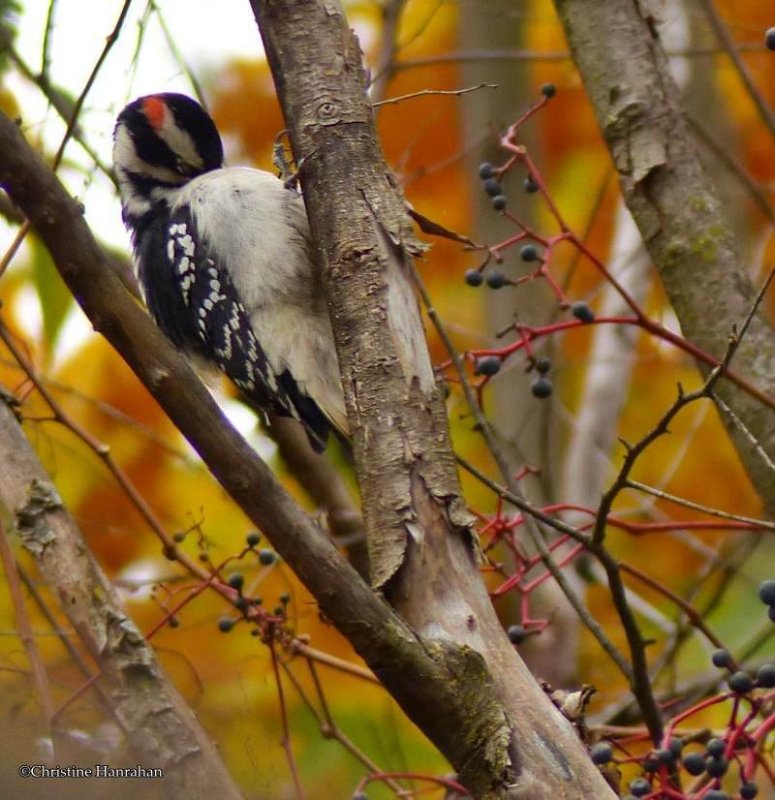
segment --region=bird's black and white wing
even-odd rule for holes
[[[200,346],[194,343],[193,351],[204,353],[259,409],[272,414],[294,417],[306,426],[312,445],[320,451],[325,445],[328,429],[327,420],[313,400],[302,393],[288,370],[276,373],[254,332],[249,314],[235,286],[229,271],[220,262],[205,238],[196,234],[196,223],[186,208],[172,212],[167,223],[165,252],[169,271],[188,321],[185,327],[189,332],[194,330]],[[168,311],[174,304],[167,303],[164,310],[156,310],[157,321],[163,329],[180,330],[183,325],[170,319]]]

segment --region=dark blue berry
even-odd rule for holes
[[[536,398],[545,399],[551,395],[553,391],[553,384],[548,378],[542,375],[535,381],[531,384],[531,392]]]
[[[499,180],[495,178],[489,178],[484,181],[483,186],[485,192],[492,197],[494,197],[502,194],[502,188],[501,184]]]
[[[279,600],[284,606],[288,604],[289,603],[291,598],[289,593],[285,592],[279,596]]]
[[[646,755],[643,761],[643,768],[646,773],[654,773],[659,769],[660,763],[655,753],[652,752]]]
[[[497,356],[490,355],[477,358],[474,367],[474,374],[479,375],[491,376],[497,374],[501,367],[501,359]]]
[[[488,272],[486,281],[488,286],[492,289],[500,289],[508,283],[506,276],[498,270],[492,270]]]
[[[706,747],[707,752],[713,757],[720,758],[724,754],[726,747],[725,742],[719,738],[712,738],[707,742]]]
[[[230,632],[233,628],[236,622],[232,619],[227,617],[222,617],[218,622],[218,627],[221,632],[226,633]]]
[[[738,671],[729,677],[727,682],[730,688],[737,694],[745,694],[749,692],[753,689],[753,679],[749,674],[743,671]]]
[[[758,594],[760,601],[769,606],[775,606],[775,580],[770,579],[762,582],[759,587]]]
[[[276,554],[272,550],[266,549],[260,550],[258,555],[260,564],[267,566],[274,563],[276,559]]]
[[[757,784],[747,781],[741,785],[740,792],[740,797],[744,800],[754,800],[758,794],[758,788]]]
[[[535,193],[540,189],[539,185],[533,178],[529,176],[524,181],[523,185],[526,192],[531,193]]]
[[[757,685],[762,688],[775,688],[775,663],[768,663],[759,667],[757,671]]]
[[[485,180],[493,177],[494,173],[494,168],[491,162],[483,162],[479,167],[478,171],[479,177],[483,180]]]
[[[502,194],[493,197],[492,203],[493,209],[500,211],[505,209],[508,204],[508,200],[506,196]]]
[[[668,765],[673,763],[677,757],[669,748],[660,748],[655,753],[656,757],[660,764]]]
[[[240,573],[235,573],[230,575],[228,579],[228,584],[239,592],[241,591],[244,585],[244,576]]]
[[[712,757],[706,760],[706,772],[713,778],[719,778],[726,774],[729,765],[727,759],[723,757],[718,758]]]
[[[590,748],[590,756],[594,764],[602,765],[609,763],[613,757],[613,750],[611,745],[607,742],[598,742]]]
[[[585,302],[580,301],[572,304],[571,311],[574,317],[585,323],[590,323],[594,321],[595,317],[594,313]]]
[[[543,375],[549,372],[551,368],[551,362],[549,358],[541,357],[535,360],[535,367],[538,372]]]
[[[765,44],[767,48],[772,51],[775,51],[775,26],[766,31],[765,36]]]
[[[712,656],[712,662],[715,667],[722,669],[731,667],[732,661],[730,653],[726,650],[722,649],[717,649]]]
[[[540,254],[538,248],[532,244],[525,244],[520,251],[520,256],[523,261],[528,262],[536,261],[540,259]]]
[[[260,543],[261,539],[261,534],[256,531],[247,534],[246,540],[248,547],[252,548],[256,546]]]
[[[467,285],[474,287],[478,287],[484,282],[484,278],[481,272],[477,269],[468,269],[465,274],[464,279]]]
[[[698,752],[692,752],[684,756],[682,763],[688,773],[693,776],[698,776],[704,773],[706,768],[706,760],[704,755]]]
[[[671,737],[668,743],[668,747],[671,752],[677,758],[681,753],[683,749],[684,744],[682,739],[678,737]]]
[[[550,83],[546,83],[542,85],[541,90],[542,95],[547,98],[552,98],[556,93],[556,88],[554,84]]]
[[[507,635],[511,643],[515,645],[519,645],[525,640],[527,632],[523,625],[511,625],[507,630]]]
[[[647,779],[640,777],[632,781],[629,786],[629,792],[636,797],[643,797],[651,792],[651,784]]]

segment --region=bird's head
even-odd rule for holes
[[[159,93],[138,98],[124,108],[118,117],[114,131],[113,161],[119,183],[125,218],[140,218],[150,210],[154,203],[163,200],[170,190],[177,189],[198,175],[219,168],[223,165],[223,149],[221,139],[213,120],[197,102],[185,95],[174,93]]]

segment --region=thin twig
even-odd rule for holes
[[[417,91],[409,94],[393,97],[387,99],[372,103],[372,107],[378,107],[390,104],[396,104],[406,100],[420,97],[433,96],[459,96],[486,88],[491,89],[495,89],[499,88],[499,84],[485,83],[481,83],[474,86],[459,89],[449,90],[427,89]]]
[[[489,49],[485,50],[474,50],[454,51],[446,54],[393,61],[394,72],[427,67],[434,67],[440,65],[485,62],[508,62],[551,63],[569,61],[571,57],[570,53],[564,50],[544,51],[525,49]],[[665,51],[669,57],[704,57],[716,55],[722,51],[717,47],[692,47]],[[761,51],[761,45],[743,44],[736,47],[740,51]]]
[[[14,239],[0,260],[0,278],[4,274],[10,264],[24,241],[31,227],[29,220],[25,219],[21,225]]]
[[[157,18],[168,48],[174,60],[179,63],[191,86],[197,99],[204,107],[204,92],[200,83],[193,70],[183,55],[179,47],[166,22],[166,20],[156,0],[149,0],[149,5],[155,14]]]
[[[4,323],[0,320],[0,338],[24,371],[53,413],[54,420],[62,424],[67,428],[99,457],[140,514],[161,541],[165,555],[177,561],[190,573],[203,581],[209,581],[212,577],[202,564],[187,556],[178,546],[174,539],[166,530],[143,497],[125,473],[112,458],[109,447],[95,439],[91,434],[64,411],[17,345]]]
[[[741,433],[748,441],[754,450],[769,470],[775,472],[775,463],[760,443],[734,411],[714,392],[711,395],[713,401],[720,409],[727,418]]]
[[[85,678],[89,679],[93,678],[93,672],[79,650],[72,643],[70,633],[62,630],[60,625],[41,595],[35,583],[21,565],[17,563],[17,570],[21,580],[40,612],[46,620],[54,633]],[[98,683],[95,687],[104,705],[108,703],[107,695],[102,691],[102,687]]]
[[[288,665],[281,661],[280,664],[289,680],[293,685],[303,702],[317,720],[324,738],[335,740],[360,763],[370,772],[379,772],[380,768],[341,731],[334,721],[327,703],[321,682],[313,661],[307,659],[307,663],[321,708],[321,712],[317,709]],[[403,787],[395,781],[387,780],[384,782],[399,796],[406,796]]]
[[[43,77],[48,75],[51,61],[50,56],[50,48],[54,25],[54,19],[56,12],[57,0],[50,0],[47,13],[44,30],[41,57],[41,68],[40,73]]]
[[[739,77],[757,110],[761,119],[770,131],[771,136],[775,136],[775,115],[756,85],[747,67],[737,51],[737,47],[728,30],[718,13],[711,0],[699,0],[704,10],[708,20],[722,47],[732,62]]]
[[[730,513],[677,496],[634,480],[628,479],[626,488],[631,488],[672,503],[720,518],[749,524],[761,528],[775,531],[775,522]]]
[[[66,123],[71,119],[74,106],[68,95],[52,83],[47,73],[36,74],[33,70],[13,47],[8,47],[7,54],[9,58],[24,77],[38,88],[52,107]],[[110,168],[101,159],[83,134],[82,130],[77,125],[73,132],[73,137],[92,161],[108,179],[115,184],[115,179]]]
[[[115,26],[106,39],[106,43],[91,72],[82,91],[76,100],[64,135],[51,166],[55,172],[61,162],[67,144],[72,136],[85,100],[95,81],[110,51],[118,39],[130,7],[133,0],[125,0]]]
[[[12,59],[24,74],[40,88],[55,108],[67,121],[66,131],[50,167],[55,171],[61,163],[67,144],[71,138],[75,137],[98,166],[112,179],[110,170],[102,165],[96,154],[88,145],[84,145],[77,131],[78,117],[85,101],[109,52],[117,40],[133,0],[125,0],[114,29],[106,39],[106,43],[82,91],[68,115],[61,102],[61,98],[54,100],[56,93],[52,91],[45,72],[36,77],[13,50],[9,51]],[[26,220],[22,225],[14,242],[0,264],[0,276],[4,271],[31,227]]]
[[[713,645],[718,648],[723,648],[723,644],[705,623],[703,615],[688,602],[659,582],[639,569],[629,564],[622,562],[619,569],[636,578],[667,598],[681,609],[696,629],[700,630]]]
[[[277,689],[283,732],[281,744],[285,752],[289,767],[292,776],[297,797],[302,800],[306,797],[301,781],[297,764],[292,747],[284,689],[278,663],[278,657],[274,643],[274,639],[270,638],[268,644],[270,652],[273,672]]]
[[[0,559],[2,563],[11,600],[19,636],[30,664],[37,694],[47,726],[51,727],[54,717],[54,708],[50,686],[27,611],[15,560],[4,525],[0,522]]]
[[[540,554],[543,563],[563,592],[583,623],[590,631],[603,649],[627,678],[631,680],[631,672],[629,664],[588,610],[563,573],[557,566],[537,524],[536,518],[579,541],[586,543],[588,539],[576,529],[546,515],[527,501],[513,477],[490,424],[482,411],[474,391],[467,378],[463,362],[435,308],[419,273],[413,268],[412,276],[427,312],[455,366],[466,400],[475,418],[477,426],[493,456],[507,488],[500,491],[501,496],[525,512],[524,523],[532,542]],[[482,480],[488,480],[485,475],[469,465],[465,467]]]
[[[375,70],[371,80],[369,92],[376,105],[383,99],[389,82],[394,72],[393,65],[395,55],[398,49],[397,34],[401,19],[407,0],[385,0],[382,6],[382,22],[380,30],[380,38]]]
[[[358,664],[353,663],[312,647],[299,638],[295,638],[286,645],[291,652],[300,654],[310,661],[316,662],[375,684],[381,685],[379,681],[369,669]]]
[[[706,147],[713,155],[739,182],[747,191],[754,203],[771,223],[775,223],[775,211],[766,194],[757,182],[748,173],[744,166],[730,152],[729,148],[724,146],[718,137],[706,130],[701,121],[688,114],[688,120],[702,145]]]

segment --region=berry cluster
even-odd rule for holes
[[[482,163],[477,170],[485,193],[490,197],[494,208],[502,212],[519,228],[519,232],[500,243],[487,248],[488,252],[483,263],[466,271],[464,278],[469,287],[478,287],[486,283],[489,288],[497,290],[507,286],[517,287],[526,282],[539,278],[545,279],[558,299],[561,311],[569,310],[578,322],[587,324],[595,322],[595,314],[585,301],[571,302],[551,275],[548,268],[554,246],[570,236],[567,232],[548,239],[535,232],[505,211],[508,202],[502,184],[503,178],[517,163],[527,168],[527,175],[522,185],[527,193],[545,192],[543,181],[537,169],[524,150],[513,141],[517,128],[557,93],[553,84],[546,84],[541,89],[542,99],[525,112],[501,139],[502,146],[513,153],[505,162],[497,166],[489,162]],[[554,387],[548,375],[551,365],[547,358],[534,358],[530,345],[534,339],[569,327],[568,322],[559,322],[538,330],[515,324],[511,326],[520,336],[518,341],[501,349],[467,354],[473,365],[473,374],[484,379],[476,386],[479,393],[492,376],[500,371],[504,360],[517,350],[524,349],[527,357],[527,371],[536,370],[537,376],[531,385],[531,392],[537,399],[546,399],[552,395]],[[502,251],[519,244],[520,261],[533,267],[532,272],[512,279],[499,270],[489,266],[493,259],[499,265],[503,260]],[[547,200],[556,216],[556,211],[547,196]],[[498,335],[504,336],[508,329]]]
[[[504,193],[500,180],[500,170],[496,169],[490,162],[485,162],[479,166],[479,176],[483,183],[483,188],[486,194],[492,198],[492,205],[495,210],[500,211],[504,210],[508,204],[508,200]]]
[[[553,385],[548,375],[551,368],[551,362],[547,357],[542,357],[535,360],[534,366],[538,376],[535,381],[531,384],[531,391],[534,396],[539,399],[544,399],[549,397],[553,391]]]
[[[251,631],[251,635],[262,635],[262,622],[271,625],[278,622],[283,622],[287,617],[287,606],[291,599],[289,594],[284,593],[279,596],[279,603],[271,614],[259,610],[264,600],[260,597],[246,597],[243,593],[245,582],[244,574],[235,571],[226,579],[226,585],[235,591],[237,596],[232,601],[235,609],[241,613],[240,617],[223,616],[218,621],[218,628],[223,633],[229,633],[240,621],[245,620],[259,622],[259,627],[254,627]],[[254,531],[246,535],[246,548],[242,555],[253,552],[261,566],[268,567],[278,562],[278,556],[273,550],[266,548],[257,549],[261,541],[261,533]]]
[[[767,705],[774,698],[771,691],[775,686],[775,663],[766,663],[760,666],[754,675],[740,668],[728,650],[716,649],[711,659],[714,666],[729,673],[726,681],[729,691],[701,702],[693,709],[689,709],[673,720],[673,726],[705,707],[729,700],[733,700],[733,711],[729,727],[724,733],[705,740],[702,748],[684,752],[685,741],[671,736],[664,745],[642,757],[621,759],[622,762],[640,762],[645,773],[630,782],[625,800],[646,797],[696,798],[704,800],[732,800],[732,796],[722,789],[721,782],[736,766],[739,774],[736,798],[751,800],[759,796],[759,787],[753,779],[765,738],[774,721]],[[702,791],[695,795],[696,789],[683,794],[674,786],[664,795],[665,781],[673,780],[681,770],[701,783]],[[612,743],[601,741],[590,747],[590,758],[602,767],[616,760]],[[775,580],[766,580],[759,586],[759,597],[769,608],[771,617],[775,616]],[[747,716],[738,719],[738,709],[744,700],[752,709]],[[755,718],[762,715],[767,719],[763,724],[755,723]],[[699,742],[695,737],[690,744]],[[619,746],[626,749],[622,741]]]

